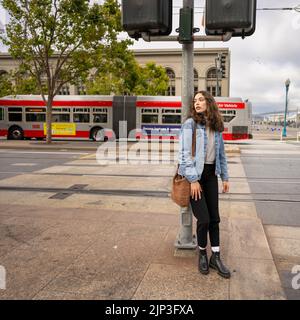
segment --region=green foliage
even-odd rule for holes
[[[110,42],[116,40],[117,33],[121,30],[119,5],[116,0],[106,0],[103,5],[96,4],[89,6],[89,0],[1,0],[2,6],[10,13],[11,19],[7,27],[7,37],[3,38],[3,43],[9,47],[10,54],[21,61],[22,67],[29,71],[32,75],[37,77],[40,88],[42,94],[55,95],[64,83],[78,83],[79,79],[86,79],[90,70],[94,65],[96,54],[102,49],[110,45]],[[47,79],[47,92],[42,91],[42,79],[45,75]],[[57,63],[52,59],[57,57]]]
[[[13,94],[13,84],[9,76],[10,75],[6,73],[2,73],[0,76],[0,97],[1,97]]]
[[[38,84],[36,79],[25,72],[20,72],[19,70],[15,72],[6,73],[2,73],[0,76],[0,97],[7,96],[7,95],[30,94],[40,94]]]
[[[169,79],[166,72],[165,68],[160,66],[156,66],[154,62],[148,62],[145,67],[141,67],[139,80],[134,90],[136,95],[164,95],[167,90],[168,86]]]

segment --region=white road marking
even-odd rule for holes
[[[38,164],[36,163],[14,163],[10,165],[14,166],[34,166]]]
[[[75,154],[79,154],[86,155],[90,153],[86,152],[61,152],[43,151],[14,151],[0,149],[0,153],[5,153],[5,154],[9,153],[14,154],[48,154],[58,154],[62,155],[71,154],[69,155]]]
[[[288,155],[286,154],[293,155],[300,155],[300,151],[285,150],[281,150],[279,149],[277,150],[241,150],[241,153],[244,154],[271,154],[280,155],[278,154],[284,155]]]

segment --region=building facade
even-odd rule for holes
[[[200,49],[194,49],[194,91],[203,90],[207,90],[215,96],[223,96],[225,97],[230,95],[230,52],[228,48],[202,48]],[[165,95],[174,96],[180,96],[182,89],[182,49],[150,49],[148,50],[135,50],[135,55],[139,64],[144,65],[148,62],[154,62],[166,69],[169,79],[169,84],[168,89]],[[16,69],[18,65],[18,61],[14,60],[8,53],[0,53],[0,74],[8,72]],[[65,85],[61,90],[60,94],[64,95],[75,94],[85,94],[85,89],[82,85],[77,87],[70,85]],[[224,55],[225,59],[225,70],[222,72],[216,73],[216,59],[218,54]]]

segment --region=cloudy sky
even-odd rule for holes
[[[272,11],[258,10],[257,15],[256,30],[253,36],[243,39],[239,38],[234,38],[227,42],[195,42],[195,48],[212,47],[228,47],[231,52],[231,71],[230,96],[236,96],[251,100],[253,104],[253,109],[254,113],[259,113],[277,111],[284,111],[285,103],[285,81],[288,77],[291,81],[289,92],[289,110],[296,110],[298,106],[300,111],[300,12],[278,10]],[[257,8],[285,8],[289,7],[293,8],[300,5],[300,0],[257,0],[258,3]],[[141,40],[135,42],[133,49],[170,48],[181,48],[182,46],[176,42],[154,42],[148,43]],[[201,27],[200,35],[204,33],[201,23],[203,12],[204,0],[194,0],[195,8],[194,27]],[[179,8],[182,7],[182,0],[173,0],[173,30],[172,34],[177,34],[173,31],[179,26]],[[0,11],[0,22],[5,21],[5,13]],[[128,35],[125,33],[120,35],[121,39]]]

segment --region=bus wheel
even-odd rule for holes
[[[108,140],[108,137],[104,135],[103,129],[101,128],[93,128],[91,132],[90,136],[93,140],[94,141],[104,141],[104,142]]]
[[[8,134],[8,139],[11,140],[23,140],[24,138],[24,134],[22,128],[21,128],[17,126],[14,126],[10,128]]]

